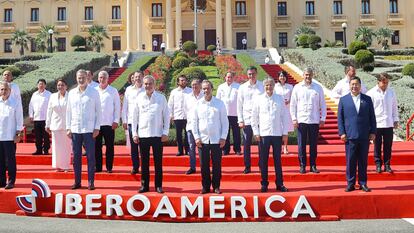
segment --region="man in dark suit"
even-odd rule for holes
[[[346,161],[347,165],[346,170],[347,184],[346,193],[355,190],[356,176],[356,170],[358,164],[358,182],[362,191],[367,192],[371,192],[367,185],[367,162],[370,140],[375,140],[376,126],[376,121],[373,103],[370,97],[361,93],[361,80],[357,76],[350,79],[350,86],[351,92],[340,99],[338,109],[338,127],[341,140],[345,142],[346,156]]]

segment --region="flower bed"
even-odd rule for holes
[[[227,72],[231,71],[235,73],[235,81],[239,83],[243,83],[244,82],[248,79],[246,73],[243,68],[242,64],[231,55],[220,55],[216,57],[216,65],[218,69],[220,77],[224,77]]]

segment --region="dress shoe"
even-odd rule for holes
[[[144,193],[149,191],[149,188],[142,187],[137,191],[140,193]]]
[[[370,187],[369,189],[367,185],[360,185],[360,190],[364,191],[365,192],[371,192],[371,191]]]
[[[247,167],[246,167],[243,172],[245,174],[247,174],[251,173],[251,168]]]
[[[378,165],[376,167],[376,171],[377,173],[381,173],[382,172],[381,167],[382,166]]]
[[[44,154],[40,151],[41,152],[37,151],[35,152],[33,152],[32,155],[41,155]]]
[[[73,190],[78,189],[82,188],[81,187],[81,184],[76,184],[72,185],[71,189]]]
[[[180,156],[185,155],[183,153],[179,152],[175,154],[177,155],[175,156]]]
[[[393,171],[390,166],[391,165],[385,165],[385,167],[384,171],[388,172],[389,173],[393,173]]]
[[[112,172],[113,174],[112,170],[107,170],[107,173],[111,174]]]
[[[15,188],[14,187],[14,184],[9,183],[9,185],[8,183],[5,187],[6,190],[11,189]]]
[[[162,194],[160,193],[164,193],[163,189],[161,188],[163,187],[157,187],[156,190],[156,192]]]
[[[281,186],[277,186],[276,189],[278,191],[284,192],[288,192],[288,189],[283,185]]]
[[[215,188],[214,191],[215,194],[221,194],[222,192],[221,193],[220,188]]]
[[[316,166],[311,166],[310,171],[310,172],[315,173],[320,173],[318,169],[317,170]]]
[[[88,186],[88,190],[95,190],[95,187],[93,183],[89,185]]]
[[[130,174],[134,174],[132,175],[139,173],[139,170],[137,169],[132,169],[130,173]]]
[[[95,169],[95,173],[99,173],[102,172],[102,169]]]
[[[223,151],[223,156],[229,155],[229,152],[225,151]]]
[[[300,174],[305,174],[306,172],[306,170],[304,166],[301,166],[300,168],[300,172],[299,170]]]
[[[268,191],[268,187],[266,186],[261,186],[260,192],[262,192],[263,193]]]
[[[241,154],[241,152],[240,151],[236,151],[235,154],[240,156]]]
[[[42,153],[45,155],[49,155],[49,154],[48,150],[46,150]]]
[[[207,189],[203,188],[200,192],[200,194],[205,194],[210,193],[210,189]]]
[[[355,186],[353,185],[348,185],[345,190],[345,192],[350,192],[355,190]]]
[[[187,172],[186,170],[186,175],[189,175],[194,173],[197,171],[194,169],[190,168]]]

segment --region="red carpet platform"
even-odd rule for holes
[[[37,216],[47,216],[158,221],[198,222],[215,221],[305,221],[351,219],[395,218],[414,217],[414,206],[411,202],[414,198],[414,142],[394,143],[392,165],[394,173],[375,173],[372,150],[369,155],[368,184],[373,192],[367,193],[358,190],[346,194],[344,145],[322,145],[318,147],[318,167],[321,173],[315,174],[308,172],[302,176],[298,171],[297,146],[289,146],[290,155],[282,155],[285,186],[289,188],[289,192],[283,193],[275,191],[274,174],[271,167],[273,163],[269,159],[269,192],[260,194],[260,174],[257,165],[258,161],[257,146],[253,146],[252,165],[252,174],[242,174],[243,166],[243,157],[232,154],[223,157],[223,167],[221,189],[223,193],[219,195],[214,194],[200,195],[201,179],[198,161],[197,162],[197,174],[185,175],[189,162],[188,156],[177,157],[175,148],[166,146],[163,159],[164,173],[164,194],[154,193],[153,182],[154,175],[151,161],[151,175],[150,192],[138,196],[137,191],[140,185],[140,175],[130,175],[131,163],[127,148],[117,145],[113,173],[97,173],[95,182],[96,190],[92,191],[87,190],[87,173],[82,174],[83,189],[73,191],[70,188],[73,183],[73,172],[55,172],[51,167],[51,156],[31,156],[35,144],[18,144],[17,153],[18,170],[16,186],[13,190],[0,189],[0,212],[32,215]],[[43,179],[49,186],[53,196],[45,199],[36,198],[37,212],[28,214],[22,211],[16,203],[16,196],[31,194],[33,178]],[[74,214],[66,205],[77,198],[82,209]],[[117,197],[121,202],[118,207],[122,213],[115,211],[108,211]],[[198,206],[192,214],[187,204]],[[94,208],[90,206],[92,198],[94,204],[99,206]],[[86,171],[86,159],[82,170]],[[90,210],[99,211],[94,213]]]

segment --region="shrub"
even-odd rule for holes
[[[356,40],[356,41],[351,42],[351,44],[349,46],[348,51],[350,55],[354,55],[358,52],[357,51],[364,49],[365,51],[367,48],[367,44],[365,42]]]
[[[87,51],[87,48],[86,48],[80,47],[82,48],[75,48],[74,51],[77,52],[83,52]]]
[[[414,63],[410,63],[406,65],[405,65],[403,69],[402,70],[402,74],[405,75],[410,76],[414,78]]]
[[[204,71],[199,68],[195,67],[186,67],[188,68],[184,68],[174,79],[171,83],[176,83],[176,78],[181,75],[185,75],[187,78],[188,83],[191,83],[192,80],[196,78],[203,80],[207,78],[206,73],[205,75]]]
[[[16,66],[14,65],[10,65],[12,66],[9,66],[5,68],[2,71],[1,69],[1,74],[5,71],[7,71],[5,70],[11,71],[13,77],[17,77],[18,76],[22,73],[20,69]]]
[[[179,51],[178,52],[175,56],[175,58],[179,57],[183,57],[188,58],[188,54],[184,53],[186,52]]]
[[[21,61],[33,61],[45,59],[50,58],[51,56],[47,54],[38,54],[34,55],[26,55],[21,57],[20,60]]]
[[[319,36],[315,35],[309,35],[308,40],[308,42],[307,40],[309,46],[312,50],[316,50],[322,46],[320,46],[321,40],[321,38]]]
[[[216,46],[214,45],[208,45],[207,48],[208,51],[212,52],[216,50]]]
[[[375,67],[371,64],[367,64],[369,65],[364,65],[363,67],[363,71],[367,72],[371,72],[375,70],[374,69]]]
[[[390,56],[386,56],[385,55],[384,60],[414,60],[414,56],[400,55],[392,55]]]
[[[184,51],[190,54],[194,54],[194,51],[198,48],[197,45],[198,44],[196,44],[192,41],[187,41],[183,43],[183,48],[182,46],[183,51]]]
[[[76,35],[72,37],[71,42],[71,46],[73,47],[77,47],[79,48],[81,46],[86,46],[86,42],[85,38],[79,35]]]
[[[367,50],[359,50],[355,55],[355,60],[357,63],[363,67],[364,65],[369,64],[374,62],[374,57],[373,53]]]
[[[299,46],[305,48],[309,47],[308,38],[309,40],[309,35],[307,34],[302,34],[298,36],[298,41],[297,41]]]
[[[414,49],[410,48],[411,49],[404,49],[386,50],[381,50],[375,51],[375,55],[382,56],[399,55],[408,55],[414,56]]]
[[[188,58],[180,56],[176,57],[172,63],[172,67],[175,69],[182,69],[186,67],[188,67],[188,66],[190,62],[190,60]]]
[[[24,74],[35,70],[39,68],[39,66],[35,64],[23,62],[18,62],[20,63],[16,63],[15,66],[20,69],[22,75],[23,74]]]

